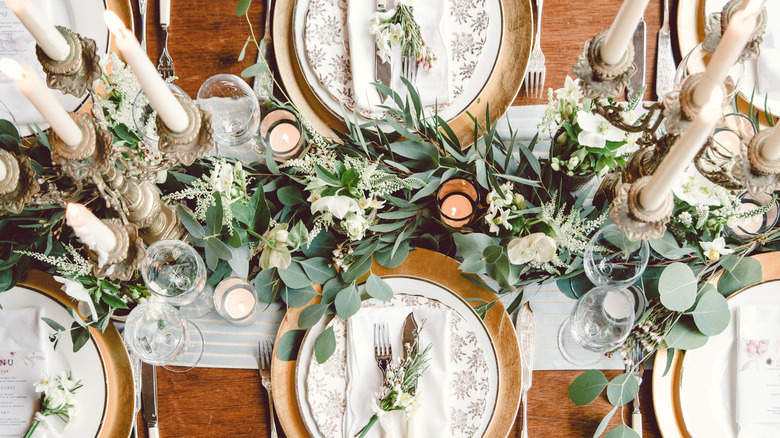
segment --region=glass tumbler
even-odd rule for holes
[[[207,79],[200,88],[197,95],[197,103],[205,110],[209,111],[212,116],[212,126],[214,130],[214,137],[218,147],[235,147],[244,145],[250,142],[257,132],[260,124],[260,109],[258,101],[253,91],[244,80],[237,76],[230,74],[218,74]]]
[[[650,249],[647,241],[630,241],[626,235],[614,224],[610,224],[600,230],[590,241],[586,247],[584,258],[584,266],[586,274],[594,285],[612,285],[622,287],[627,287],[634,283],[642,275],[648,264]]]

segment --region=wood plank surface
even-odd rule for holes
[[[195,369],[180,375],[158,368],[160,436],[167,438],[181,437],[268,437],[268,404],[256,370]],[[234,16],[236,1],[172,0],[172,20],[170,31],[169,48],[179,79],[175,82],[194,98],[201,83],[213,74],[226,73],[237,74],[255,62],[256,49],[250,44],[243,62],[237,60],[250,31],[246,19]],[[546,57],[547,73],[546,87],[560,88],[588,38],[608,28],[620,4],[621,0],[547,0],[544,5],[541,44]],[[577,408],[568,398],[568,386],[579,375],[580,371],[536,371],[534,375],[534,383],[529,395],[529,432],[531,437],[590,437],[603,417],[611,408],[603,396],[589,406]],[[661,0],[652,0],[644,18],[648,24],[647,45],[648,49],[647,78],[651,86],[644,98],[655,99],[652,89],[656,39],[661,20],[662,4]],[[651,373],[646,371],[641,394],[645,438],[661,437],[655,422],[651,397]],[[160,54],[162,33],[157,23],[158,3],[151,1],[148,12],[148,52],[155,63]],[[263,33],[264,2],[255,0],[248,14],[259,39]],[[529,99],[522,89],[513,104],[522,105],[546,103],[546,96],[540,99]],[[518,415],[511,437],[520,437],[520,419]],[[146,437],[142,421],[139,415],[139,436]],[[620,419],[616,415],[611,424],[617,425]],[[630,414],[627,409],[623,414],[628,422]],[[607,372],[608,377],[616,376],[619,372]],[[677,8],[673,5],[673,18]]]

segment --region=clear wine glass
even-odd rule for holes
[[[194,318],[204,315],[213,308],[213,301],[205,288],[207,276],[206,268],[202,258],[194,248],[182,241],[174,239],[165,239],[153,243],[147,250],[147,256],[141,264],[141,274],[145,283],[152,293],[162,298],[165,302],[174,306],[187,306],[181,308],[187,317]]]
[[[132,110],[133,121],[137,130],[141,135],[147,144],[156,148],[159,138],[156,128],[156,122],[157,112],[152,106],[150,100],[143,90],[140,90],[133,101]],[[172,83],[166,83],[174,96],[189,96],[180,88]]]
[[[173,372],[184,372],[190,370],[198,364],[202,356],[204,348],[204,341],[200,329],[193,323],[185,319],[177,309],[170,305],[159,301],[150,301],[135,307],[129,314],[125,323],[123,337],[130,350],[146,363],[161,366]]]
[[[611,285],[619,287],[627,287],[631,285],[642,275],[648,264],[650,249],[647,241],[631,241],[615,224],[610,224],[600,230],[590,241],[586,247],[584,258],[584,266],[586,274],[593,284],[597,286],[604,285]]]
[[[214,130],[214,137],[218,147],[236,147],[247,145],[257,133],[260,122],[260,109],[258,101],[253,91],[244,80],[237,76],[230,74],[218,74],[207,79],[200,88],[197,95],[197,103],[212,114],[212,126]]]
[[[635,297],[624,288],[608,285],[595,287],[578,300],[570,315],[559,329],[558,336],[559,349],[566,360],[580,366],[587,366],[595,364],[603,358],[605,352],[612,350],[622,344],[628,336],[634,323],[635,315]]]

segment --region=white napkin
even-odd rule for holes
[[[409,313],[413,311],[417,322],[422,328],[420,336],[420,350],[431,344],[428,368],[419,380],[417,393],[421,400],[413,421],[416,437],[449,437],[450,425],[450,408],[448,396],[451,377],[450,356],[450,310],[415,307],[389,307],[363,308],[347,321],[347,405],[343,429],[345,438],[353,438],[367,423],[374,413],[372,406],[376,404],[377,396],[383,382],[381,372],[378,368],[374,356],[374,322],[386,322],[388,326],[394,359],[402,357],[401,341],[403,324]],[[391,424],[392,432],[383,433],[378,421],[366,437],[393,437],[402,438],[406,436],[406,425],[402,415],[392,415],[393,421],[385,421]]]
[[[449,53],[443,37],[447,32],[448,20],[443,19],[449,7],[449,2],[442,0],[418,0],[419,6],[413,9],[415,20],[419,24],[424,41],[434,52],[437,58],[430,69],[419,68],[416,84],[423,105],[442,104],[449,103],[452,99],[449,70]],[[384,102],[372,83],[376,81],[374,75],[375,45],[374,36],[369,33],[370,19],[375,12],[375,1],[367,0],[347,0],[347,23],[349,35],[349,47],[353,85],[356,105],[361,109],[374,112],[381,112],[379,105],[385,104],[391,106],[390,102]],[[391,87],[402,96],[406,96],[406,87],[401,80],[401,64],[400,49],[393,50]],[[394,1],[390,0],[387,5],[389,11],[394,11]]]
[[[776,27],[776,23],[780,20],[780,2],[773,0],[766,2],[766,7],[768,15],[767,27],[763,42],[761,46],[761,52],[756,64],[757,74],[757,94],[762,96],[767,95],[770,100],[780,99],[780,49],[777,45],[780,41],[775,41],[778,39]],[[777,111],[776,107],[771,109]]]
[[[737,322],[736,415],[740,438],[777,437],[780,429],[780,369],[780,307],[763,305],[743,305],[738,310]]]
[[[0,310],[0,352],[43,352],[42,334],[43,332],[39,308],[21,308],[17,309],[4,309]]]

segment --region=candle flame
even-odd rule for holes
[[[744,13],[748,16],[757,14],[760,11],[764,4],[764,0],[749,0],[747,4],[743,9]]]
[[[113,34],[117,34],[126,29],[126,27],[124,23],[118,15],[109,9],[106,9],[104,13],[104,20],[109,30]]]
[[[25,76],[25,72],[23,67],[16,61],[12,59],[8,58],[2,58],[0,61],[0,71],[7,75],[15,80],[21,79]]]
[[[66,220],[68,225],[72,228],[80,228],[86,225],[88,218],[91,213],[84,205],[77,203],[68,203],[66,209]]]
[[[451,215],[449,216],[454,217],[455,217],[456,212],[457,214],[457,210],[454,206],[451,210]]]
[[[286,143],[289,143],[289,135],[285,133],[285,134],[282,135],[282,141]]]

